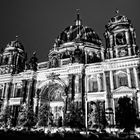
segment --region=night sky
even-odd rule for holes
[[[28,58],[32,57],[31,56],[33,51],[36,51],[39,62],[46,61],[48,60],[48,55],[49,51],[53,46],[54,41],[57,36],[68,26],[73,25],[76,17],[76,9],[80,9],[80,15],[84,25],[88,26],[94,29],[95,31],[100,37],[103,41],[105,46],[103,34],[105,30],[105,26],[108,22],[109,19],[115,15],[115,10],[119,8],[120,14],[125,15],[132,21],[132,23],[136,30],[137,38],[137,45],[140,45],[140,0],[0,0],[0,48],[4,48],[10,41],[15,40],[15,36],[18,35],[20,40],[24,46],[25,50],[28,54]]]

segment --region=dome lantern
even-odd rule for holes
[[[78,9],[76,10],[77,14],[77,17],[75,21],[75,25],[78,26],[79,26],[83,23],[82,22],[80,18],[80,9]]]

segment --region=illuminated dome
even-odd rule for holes
[[[65,31],[62,31],[60,35],[59,35],[55,41],[55,42],[57,45],[58,46],[64,43],[69,42],[73,42],[79,40],[77,41],[86,42],[92,43],[96,45],[100,45],[102,44],[101,40],[98,35],[97,35],[93,29],[86,26],[83,26],[79,17],[79,12],[77,15],[77,19],[75,21],[75,25],[71,26],[68,27],[63,30]]]

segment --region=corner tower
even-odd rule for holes
[[[121,57],[137,55],[138,53],[138,46],[136,44],[136,35],[135,30],[132,25],[130,20],[125,16],[120,14],[118,9],[116,12],[116,16],[115,16],[111,18],[106,26],[106,30],[104,34],[106,41],[106,58],[108,59],[113,58],[117,58]]]
[[[5,74],[10,73],[15,74],[23,71],[25,67],[26,54],[25,53],[24,48],[21,42],[19,41],[18,36],[16,36],[16,40],[14,41],[12,41],[8,44],[7,45],[3,51],[1,52],[0,59],[0,74]]]

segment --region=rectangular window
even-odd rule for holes
[[[15,94],[14,98],[15,97],[21,97],[22,93],[20,92],[22,92],[21,88],[17,88]]]
[[[98,90],[98,86],[97,79],[96,75],[95,77],[93,76],[94,77],[89,77],[88,83],[89,89],[88,93],[89,92],[97,92]]]
[[[92,86],[93,88],[93,82],[90,78],[89,83],[89,92],[92,92],[93,90]]]
[[[98,85],[97,81],[93,81],[93,85],[92,89],[93,87],[93,92],[97,92],[98,90]]]

